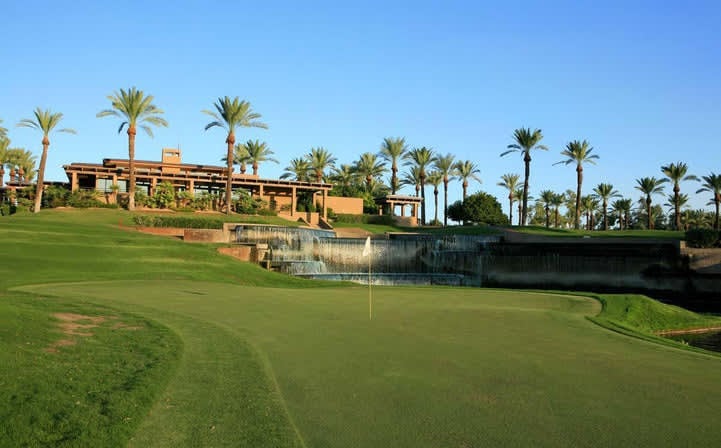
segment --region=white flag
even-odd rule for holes
[[[369,235],[366,240],[362,254],[363,257],[369,256],[371,252],[371,240]]]

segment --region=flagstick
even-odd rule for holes
[[[372,320],[372,300],[371,279],[371,269],[372,251],[369,251],[369,255],[368,260],[369,258],[368,273],[368,283],[369,303],[369,320]]]

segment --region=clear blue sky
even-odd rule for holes
[[[158,160],[162,147],[181,147],[185,162],[219,164],[226,148],[221,129],[202,130],[210,118],[202,113],[220,96],[237,96],[250,102],[270,128],[239,131],[238,140],[256,138],[267,141],[281,163],[261,165],[261,177],[277,177],[292,158],[301,156],[317,145],[329,149],[341,163],[351,163],[364,151],[376,152],[384,137],[403,136],[411,146],[425,146],[478,163],[484,184],[472,184],[470,191],[484,190],[498,197],[506,211],[505,191],[495,185],[503,173],[524,172],[520,155],[501,156],[517,127],[542,128],[549,151],[535,153],[531,168],[531,195],[545,188],[560,192],[576,186],[573,166],[554,165],[567,141],[587,138],[601,159],[585,169],[584,193],[600,182],[611,182],[623,195],[636,199],[635,178],[661,175],[660,165],[684,160],[695,175],[721,172],[721,47],[718,35],[721,7],[718,1],[662,2],[655,1],[481,2],[364,1],[350,7],[342,2],[154,2],[36,1],[31,4],[12,2],[3,6],[0,88],[0,113],[13,145],[40,152],[40,135],[14,125],[38,106],[65,113],[63,125],[78,130],[78,135],[55,134],[51,140],[47,179],[67,180],[60,166],[72,162],[100,162],[103,157],[127,157],[127,135],[117,133],[118,119],[94,117],[98,111],[110,107],[106,95],[133,85],[153,95],[171,126],[156,130],[154,139],[139,133],[136,158]],[[449,200],[460,198],[460,184],[452,183]],[[703,207],[709,198],[692,195],[693,207]],[[695,182],[681,186],[689,194],[698,189]]]

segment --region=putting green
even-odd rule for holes
[[[721,415],[721,361],[717,358],[654,344],[607,331],[584,318],[599,313],[600,305],[592,299],[550,294],[451,288],[374,288],[374,319],[369,321],[366,288],[275,289],[186,280],[169,281],[120,281],[20,287],[24,291],[97,304],[137,314],[170,327],[185,343],[178,370],[132,441],[135,446],[216,445],[345,447],[412,446],[708,446],[721,436],[717,415]]]

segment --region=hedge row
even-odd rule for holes
[[[715,230],[707,228],[695,228],[687,231],[685,237],[686,244],[690,247],[701,248],[705,248],[718,247],[721,242],[721,234]]]
[[[224,221],[219,219],[202,217],[165,216],[151,215],[136,215],[132,217],[136,225],[150,227],[163,227],[184,228],[207,229],[222,229]]]
[[[356,224],[369,224],[392,225],[394,224],[394,220],[392,216],[388,215],[365,215],[341,214],[337,214],[335,218],[335,222],[341,223]]]

